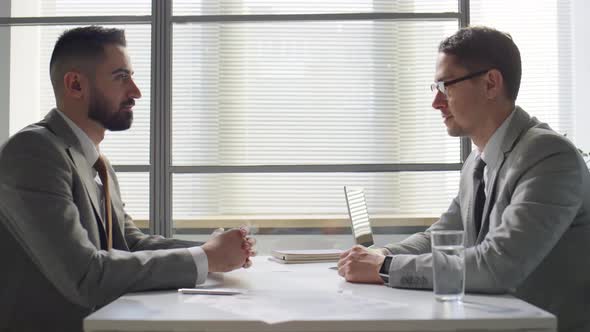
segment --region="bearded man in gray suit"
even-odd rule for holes
[[[431,230],[465,230],[465,249],[466,288],[467,292],[509,293],[557,315],[559,331],[590,331],[590,295],[590,177],[583,158],[571,142],[515,105],[521,78],[521,63],[519,50],[509,35],[487,27],[468,27],[460,30],[440,43],[433,90],[436,94],[432,106],[440,111],[449,135],[469,137],[476,147],[464,163],[458,194],[446,212],[426,231],[411,236],[400,243],[373,250],[357,246],[343,253],[339,262],[339,274],[350,282],[386,283],[392,287],[417,288],[432,288]],[[474,175],[477,162],[483,167],[482,195],[476,195]],[[485,200],[478,210],[476,196]]]
[[[29,126],[10,138],[0,150],[0,250],[4,255],[0,277],[0,330],[81,331],[83,317],[127,292],[155,289],[192,287],[205,281],[208,272],[222,272],[249,266],[254,244],[245,229],[234,229],[213,237],[204,244],[143,234],[125,212],[115,171],[98,151],[106,130],[124,130],[130,127],[133,117],[133,105],[141,94],[132,77],[133,71],[127,53],[124,31],[93,26],[66,31],[57,41],[50,61],[50,73],[57,105],[41,122]],[[103,161],[102,175],[92,167]]]

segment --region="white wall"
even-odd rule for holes
[[[10,28],[6,27],[0,27],[0,145],[9,137],[9,128],[10,120],[9,116],[10,94],[10,33]],[[0,1],[0,17],[9,17],[11,2],[10,0]]]
[[[584,151],[590,152],[590,111],[587,98],[590,94],[590,37],[590,19],[590,2],[586,0],[573,0],[572,12],[573,22],[572,26],[573,33],[574,75],[574,102],[573,104],[576,111],[575,128],[576,135],[575,144]]]

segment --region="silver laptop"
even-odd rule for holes
[[[344,190],[349,216],[351,221],[352,233],[356,243],[366,247],[370,247],[374,245],[373,235],[369,216],[365,198],[364,189],[361,187],[356,187],[344,186]]]

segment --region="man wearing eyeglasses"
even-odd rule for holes
[[[439,110],[450,137],[469,137],[475,146],[463,166],[458,194],[440,219],[424,232],[415,234],[397,244],[390,244],[378,249],[368,249],[356,246],[342,254],[338,266],[340,275],[352,282],[385,283],[392,287],[415,288],[432,288],[431,232],[435,230],[464,230],[466,279],[465,284],[467,292],[509,293],[557,315],[559,331],[590,331],[590,291],[590,175],[582,157],[570,141],[515,105],[521,78],[521,63],[519,50],[509,35],[487,27],[468,27],[460,30],[440,43],[435,75],[433,108]]]

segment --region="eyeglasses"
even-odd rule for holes
[[[433,83],[430,87],[432,92],[440,91],[443,95],[448,96],[447,93],[447,87],[449,86],[460,82],[466,80],[479,76],[486,73],[492,69],[485,69],[487,70],[478,71],[459,78],[448,81],[440,81]]]

